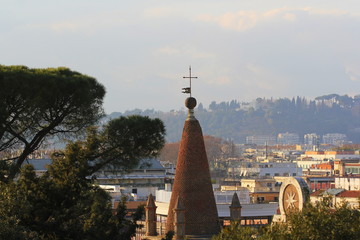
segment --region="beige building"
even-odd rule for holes
[[[354,152],[356,151],[306,151],[305,153],[301,155],[301,159],[308,158],[310,158],[314,160],[326,160],[324,159],[330,160],[349,159],[353,159],[360,158],[360,155],[358,151]]]
[[[359,204],[360,192],[359,190],[348,190],[336,188],[336,189],[319,190],[311,194],[310,195],[310,201],[312,204],[316,204],[317,202],[321,201],[326,198],[329,198],[333,207],[337,206],[341,206],[342,204],[346,202],[350,207],[355,208],[359,208]]]
[[[250,201],[252,203],[277,202],[279,198],[280,183],[278,182],[273,178],[261,178],[257,179],[241,179],[240,183],[242,187],[249,189]]]

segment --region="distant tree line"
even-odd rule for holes
[[[216,103],[214,100],[206,109],[201,102],[195,110],[196,118],[200,121],[204,135],[210,135],[222,138],[226,140],[231,140],[236,143],[244,143],[246,136],[257,135],[276,135],[283,132],[291,132],[298,133],[300,137],[308,133],[316,133],[320,135],[328,133],[342,133],[347,135],[349,139],[355,143],[360,142],[360,96],[351,97],[346,95],[342,96],[335,94],[321,96],[311,100],[301,97],[272,99],[258,98],[254,101],[245,103],[234,100],[227,102]],[[164,112],[153,110],[141,110],[137,109],[120,113],[112,113],[109,117],[116,117],[120,115],[126,115],[139,114],[161,119],[165,124],[167,131],[167,141],[170,142],[180,141],[184,121],[187,114],[185,110],[177,111]]]

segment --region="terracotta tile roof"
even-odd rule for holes
[[[325,191],[326,190],[321,189],[319,190],[318,190],[310,194],[310,196],[322,196]]]
[[[342,192],[337,195],[337,197],[355,198],[359,198],[360,196],[360,192],[359,190],[355,191],[357,190],[346,190]]]

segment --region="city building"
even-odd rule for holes
[[[336,188],[340,188],[348,190],[360,190],[360,177],[348,176],[343,176],[341,177],[335,177],[335,186]]]
[[[291,133],[285,132],[287,133],[279,133],[277,137],[277,143],[283,145],[293,145],[300,144],[300,139],[298,134],[296,133]]]
[[[296,161],[297,165],[303,169],[303,176],[332,176],[334,173],[334,161],[330,160],[331,161],[319,160],[304,160],[302,161]]]
[[[306,151],[303,155],[302,153],[300,159],[306,159],[304,158],[311,160],[329,160],[348,159],[355,159],[360,158],[360,156],[359,151]]]
[[[339,188],[334,188],[336,189],[319,190],[315,192],[310,194],[310,201],[313,205],[314,204],[323,200],[326,198],[330,200],[333,207],[338,206],[340,206],[345,203],[352,208],[359,208],[360,191],[358,190],[347,190]]]
[[[120,169],[106,168],[97,172],[88,178],[95,178],[96,183],[101,187],[110,193],[113,198],[113,202],[119,200],[124,194],[131,200],[145,200],[150,193],[155,194],[155,191],[159,189],[164,189],[167,176],[164,168],[157,159],[142,159],[136,167],[126,174]],[[46,172],[47,170],[46,166],[52,164],[52,159],[48,158],[49,159],[30,159],[25,161],[24,164],[32,164],[34,167],[36,175],[40,176]]]
[[[266,162],[262,163],[258,162],[238,162],[231,165],[228,169],[229,175],[240,178],[241,177],[257,177],[261,178],[265,177],[267,178],[271,177],[284,176],[302,176],[302,168],[298,167],[296,163],[288,162]]]
[[[140,160],[139,164],[129,172],[125,173],[120,169],[109,168],[105,168],[95,173],[92,177],[96,179],[96,183],[105,189],[107,189],[114,197],[118,198],[122,195],[126,195],[130,197],[131,200],[140,200],[145,201],[150,193],[151,194],[155,195],[155,191],[159,189],[164,189],[165,185],[165,180],[167,176],[165,168],[163,167],[157,159],[144,159]]]
[[[245,187],[249,190],[250,202],[253,203],[261,203],[278,202],[279,196],[279,191],[281,183],[276,181],[274,178],[256,178],[254,179],[241,179],[240,184],[241,187]]]
[[[311,193],[312,192],[319,190],[323,190],[335,188],[335,178],[331,176],[327,177],[311,176],[306,176],[308,177],[303,177],[309,187]]]
[[[254,135],[252,136],[247,136],[246,139],[246,144],[266,145],[276,145],[276,140],[275,136],[265,135]]]
[[[318,148],[320,143],[320,136],[315,133],[311,133],[309,134],[305,134],[304,137],[304,143],[305,145],[313,147],[314,146]],[[316,150],[318,150],[317,148]]]
[[[347,142],[347,136],[345,134],[337,133],[330,133],[323,135],[323,143],[326,144],[337,145],[341,145]]]

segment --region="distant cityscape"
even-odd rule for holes
[[[351,144],[352,142],[347,140],[347,136],[345,134],[337,133],[328,133],[322,136],[318,135],[314,133],[305,134],[301,139],[298,133],[291,133],[285,132],[287,133],[278,133],[277,137],[269,135],[265,135],[247,136],[246,139],[246,144],[267,145],[277,145],[275,144],[284,145],[292,145],[304,143],[305,146],[314,148],[318,149],[320,144],[327,144],[339,146],[345,144]]]

